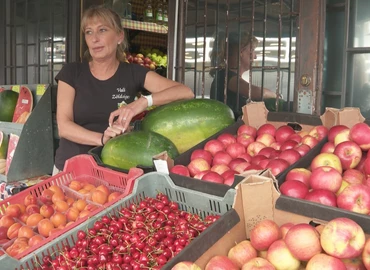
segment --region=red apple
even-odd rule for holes
[[[320,126],[316,126],[311,129],[308,134],[309,135],[316,138],[319,141],[323,140],[328,134],[328,128],[322,125],[318,125]]]
[[[268,164],[270,161],[270,159],[266,159],[262,160],[257,164],[256,165],[261,167],[262,169],[266,169]]]
[[[237,158],[235,159],[234,159],[231,161],[230,162],[228,165],[229,168],[230,166],[230,169],[235,170],[236,166],[240,164],[241,163],[243,163],[248,162],[241,158]]]
[[[275,137],[276,129],[272,124],[267,123],[262,125],[257,129],[256,137],[257,136],[261,134],[266,134],[266,133],[271,135]]]
[[[251,164],[253,164],[258,165],[260,161],[267,159],[269,159],[265,156],[263,155],[259,155],[259,154],[255,156],[252,158]]]
[[[209,152],[214,156],[217,152],[225,150],[225,148],[224,144],[220,141],[216,139],[211,139],[204,145],[203,149]]]
[[[278,157],[282,151],[280,150],[276,150],[272,151],[269,157],[269,159],[274,159]]]
[[[286,181],[282,184],[281,185],[279,189],[280,189],[281,194],[292,197],[297,198],[304,199],[308,193],[309,191],[308,187],[303,183],[297,180],[288,180],[290,181]]]
[[[343,130],[348,130],[349,128],[347,126],[343,125],[336,125],[334,126],[333,126],[329,129],[328,134],[328,140],[329,142],[333,142],[334,144],[334,139],[337,134]]]
[[[211,170],[205,170],[207,171],[202,171],[193,176],[193,178],[198,179],[200,179],[201,180],[204,175],[210,171]]]
[[[343,170],[342,167],[339,157],[338,158],[335,154],[325,153],[320,153],[313,159],[310,166],[312,171],[317,168],[323,166],[329,166],[335,169],[336,169],[341,175]]]
[[[285,149],[287,150],[283,150],[279,155],[278,158],[281,159],[285,160],[291,165],[298,161],[301,157],[300,153],[297,151],[293,149]]]
[[[216,165],[222,164],[227,165],[230,163],[233,158],[225,151],[219,151],[214,155],[212,163],[213,166]]]
[[[213,157],[211,153],[203,149],[197,149],[193,151],[191,155],[190,160],[191,161],[198,158],[201,158],[207,161],[207,163],[211,165],[212,163]]]
[[[341,259],[354,258],[360,256],[364,248],[366,239],[365,234],[362,228],[354,221],[348,218],[342,217],[330,220],[325,226],[321,233],[320,238],[321,245],[323,249],[327,254],[335,257]]]
[[[363,153],[362,156],[362,157],[359,163],[356,167],[355,169],[356,169],[363,172],[364,170],[364,165],[367,155]]]
[[[352,184],[347,187],[338,195],[337,199],[337,203],[338,207],[347,210],[362,214],[370,214],[370,187],[363,184]]]
[[[300,153],[302,157],[308,153],[311,149],[311,147],[305,144],[298,144],[294,149]]]
[[[342,142],[346,141],[350,141],[350,139],[349,135],[350,131],[349,129],[347,129],[340,131],[334,138],[334,144],[335,146]]]
[[[346,270],[366,270],[366,268],[362,260],[361,256],[358,257],[349,259],[341,259],[341,261],[345,264]]]
[[[320,253],[311,258],[308,262],[306,266],[306,270],[325,270],[346,270],[346,268],[343,262],[339,259],[329,255],[322,253]]]
[[[255,257],[257,258],[253,258],[243,265],[242,270],[273,270],[277,269],[266,259],[261,257]]]
[[[285,125],[278,127],[275,133],[275,137],[276,141],[282,143],[286,141],[291,135],[295,134],[295,133],[294,129],[291,126]]]
[[[302,138],[299,134],[296,133],[292,134],[292,135],[288,137],[288,141],[292,140],[293,141],[298,142],[296,143],[301,143],[302,139]]]
[[[336,195],[332,191],[320,189],[316,189],[318,190],[312,190],[308,193],[304,199],[310,201],[333,207],[337,207],[337,199]]]
[[[195,176],[197,174],[202,171],[210,170],[210,165],[205,159],[201,158],[197,158],[193,160],[192,160],[187,167],[188,167],[189,171],[191,176]]]
[[[197,265],[192,262],[188,261],[182,261],[184,262],[180,262],[175,265],[170,269],[172,270],[201,270],[201,268]]]
[[[253,164],[251,164],[244,170],[246,171],[250,170],[254,170],[259,171],[263,169],[261,166]]]
[[[231,169],[226,165],[224,164],[217,164],[211,167],[211,171],[213,171],[219,174],[220,175],[221,175],[225,172]]]
[[[297,224],[290,228],[286,235],[284,240],[289,250],[290,250],[294,257],[302,261],[307,261],[311,259],[315,255],[321,253],[322,250],[320,242],[320,236],[316,229],[312,226],[304,223],[299,223],[301,224]]]
[[[251,259],[257,257],[257,253],[256,249],[252,246],[251,242],[247,240],[244,240],[237,244],[228,251],[228,257],[234,264],[240,268]]]
[[[239,270],[239,267],[234,264],[227,256],[217,255],[213,257],[212,257],[205,267],[205,270],[228,270]]]
[[[319,142],[316,138],[309,135],[307,135],[302,138],[302,142],[300,143],[308,145],[311,149],[316,146]]]
[[[243,134],[238,135],[236,139],[236,143],[237,142],[241,144],[245,147],[248,147],[248,145],[255,141],[254,137],[251,136],[247,134],[243,133]]]
[[[210,171],[203,175],[204,176],[200,179],[202,180],[210,182],[218,183],[223,184],[224,180],[222,176],[217,173],[213,171]]]
[[[370,238],[368,238],[365,243],[365,245],[363,250],[362,255],[361,257],[364,265],[365,265],[366,269],[370,269]]]
[[[342,182],[342,175],[335,169],[331,167],[327,166],[323,166],[321,167],[315,168],[312,172],[310,180],[310,187],[313,189],[322,189],[332,191],[334,194],[338,191],[341,186]]]
[[[359,163],[361,159],[362,155],[362,151],[361,149],[355,142],[351,141],[347,141],[340,143],[335,146],[334,154],[338,156],[341,162],[343,170],[351,169],[355,168]]]
[[[366,178],[369,178],[370,174],[370,158],[366,158],[363,163],[363,171],[364,173]]]
[[[221,134],[216,138],[223,143],[226,148],[229,144],[237,142],[236,141],[236,140],[235,136],[229,133],[225,133]]]
[[[226,151],[233,159],[238,157],[246,152],[246,151],[245,147],[241,144],[237,142],[232,144],[231,144],[226,147]]]
[[[350,184],[365,184],[365,175],[360,171],[356,169],[349,169],[345,171],[344,172],[342,176],[342,180],[345,181]]]
[[[284,142],[281,145],[280,150],[283,151],[288,149],[292,149],[296,147],[298,144],[298,142],[293,140],[288,140]],[[296,136],[300,137],[299,135],[295,134],[293,135],[298,135]]]
[[[305,168],[293,168],[293,169],[289,171],[286,175],[285,181],[295,180],[299,181],[303,183],[309,188],[310,188],[310,183],[309,185],[311,175],[311,171]]]
[[[190,177],[190,173],[187,167],[183,165],[179,164],[178,164],[174,166],[170,169],[171,174],[172,173],[182,175],[189,177]]]
[[[350,127],[350,131],[349,136],[352,141],[359,145],[359,146],[362,150],[366,151],[370,149],[370,140],[369,136],[370,132],[370,127],[365,123],[356,123],[351,129]]]
[[[270,147],[274,148],[276,150],[280,150],[281,146],[281,143],[277,142],[275,142],[271,144]]]
[[[263,143],[259,142],[252,142],[247,148],[247,153],[251,156],[253,157],[254,156],[258,154],[260,150],[266,147]]]
[[[250,233],[250,240],[254,248],[259,251],[268,249],[272,243],[279,239],[281,239],[281,234],[279,226],[277,225],[275,221],[267,219],[265,219],[256,224],[252,229]]]
[[[329,141],[325,143],[321,149],[320,153],[334,153],[335,147],[334,143]]]
[[[268,134],[261,134],[259,135],[258,135],[255,141],[257,142],[261,142],[262,143],[266,146],[270,146],[271,144],[275,142],[275,138],[272,135]]]
[[[257,130],[255,127],[250,126],[243,124],[238,128],[237,133],[237,135],[244,134],[246,134],[252,136],[254,138],[256,138]]]
[[[291,222],[289,222],[282,224],[280,227],[280,228],[282,239],[284,239],[286,235],[290,228],[294,226],[295,224]]]
[[[233,170],[229,169],[231,170],[226,171],[221,175],[224,179],[224,184],[230,186],[234,183],[235,174],[237,174],[237,172]]]
[[[252,158],[248,153],[244,153],[240,155],[237,157],[246,160],[244,161],[251,162]]]
[[[276,150],[275,149],[271,147],[266,147],[262,149],[261,149],[258,154],[258,155],[262,155],[268,158],[269,158],[272,152]]]
[[[247,162],[242,162],[235,166],[234,170],[238,173],[240,174],[241,173],[245,171],[249,170],[249,168],[251,165],[255,165],[253,164],[251,164]]]
[[[272,264],[273,264],[276,269],[296,269],[298,270],[301,263],[297,258],[295,258],[287,246],[284,240],[278,240],[274,242],[273,242],[269,248],[268,247],[267,256],[267,260]]]
[[[289,167],[289,163],[286,160],[278,158],[277,159],[269,160],[271,161],[267,164],[266,168],[270,169],[272,174],[275,176],[279,174],[285,170]]]

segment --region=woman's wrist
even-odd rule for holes
[[[104,146],[105,145],[104,140],[104,132],[101,137],[101,146]]]

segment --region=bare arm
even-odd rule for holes
[[[57,108],[57,119],[59,135],[60,137],[80,144],[87,145],[94,145],[98,146],[102,144],[101,143],[102,133],[96,132],[91,131],[84,128],[74,122],[73,113],[73,104],[75,96],[75,89],[63,81],[58,81]],[[110,137],[113,137],[122,132],[120,129],[115,127],[111,127],[104,132]]]
[[[168,79],[163,77],[152,71],[149,71],[146,76],[144,86],[148,91],[152,93],[153,101],[153,105],[162,105],[178,100],[184,100],[193,98],[194,94],[191,89],[184,85],[174,81]],[[110,125],[114,124],[113,123],[113,119],[118,116],[117,120],[114,122],[122,125],[124,131],[127,129],[132,118],[136,115],[146,110],[148,103],[145,98],[140,98],[135,101],[111,113],[109,120]]]
[[[244,80],[241,78],[239,78],[239,93],[245,97],[249,97],[249,83]],[[261,95],[261,88],[257,86],[253,85],[251,87],[251,92],[252,94],[251,99],[254,100],[262,100]],[[228,87],[233,92],[237,93],[238,85],[238,79],[236,75],[229,80]],[[276,93],[268,89],[264,88],[263,91],[263,99],[266,98],[276,98]]]

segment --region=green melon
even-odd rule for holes
[[[13,116],[17,102],[19,94],[13,91],[9,90],[5,90],[5,91],[0,92],[0,121],[8,122],[12,122]]]
[[[0,132],[0,159],[6,159],[7,155],[8,143],[8,136],[1,131]]]

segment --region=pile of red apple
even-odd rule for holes
[[[128,62],[138,64],[146,67],[151,70],[155,70],[156,68],[156,63],[149,58],[140,53],[136,54],[137,53],[131,53],[127,52],[125,55]]]
[[[267,219],[259,222],[250,232],[250,240],[245,240],[237,244],[229,250],[227,256],[219,255],[212,257],[205,267],[205,270],[240,270],[263,269],[267,270],[282,269],[296,270],[301,269],[314,270],[335,270],[358,269],[370,269],[370,239],[366,240],[365,234],[362,228],[355,222],[347,218],[337,218],[330,221],[325,225],[320,225],[316,228],[306,223],[286,223],[280,226],[275,221]],[[190,268],[190,263],[188,268],[177,268],[174,270],[183,269],[198,269],[196,268]]]
[[[328,130],[328,141],[323,147],[320,154],[313,159],[309,168],[296,168],[290,171],[286,176],[285,182],[279,187],[282,194],[319,203],[330,206],[337,207],[347,210],[366,215],[370,213],[370,155],[368,150],[370,149],[370,127],[365,123],[357,123],[353,127],[349,128],[343,125],[334,126]]]
[[[266,123],[257,128],[243,124],[238,129],[236,135],[228,133],[224,133],[218,136],[217,139],[212,139],[207,142],[202,149],[197,149],[192,152],[190,162],[187,166],[178,164],[169,170],[174,173],[207,181],[230,185],[234,183],[234,175],[242,173],[249,170],[261,170],[269,168],[274,175],[277,175],[285,170],[306,154],[325,137],[327,136],[328,130],[324,125],[317,126],[308,131],[302,131],[296,132],[290,125],[284,125],[277,128],[270,123]]]

